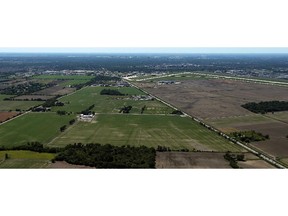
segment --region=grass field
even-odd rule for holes
[[[129,99],[128,100],[129,96],[118,96],[100,95],[101,90],[105,88],[116,89],[120,91],[121,93],[131,95],[143,95],[144,93],[135,88],[129,87],[115,88],[117,87],[88,87],[80,90],[73,94],[64,97],[59,100],[66,104],[62,107],[53,107],[51,111],[64,110],[71,112],[80,112],[86,109],[93,104],[96,106],[92,109],[97,113],[118,113],[121,107],[130,105],[133,107],[130,113],[140,113],[142,106],[146,105],[145,113],[167,114],[172,112],[172,109],[161,103],[157,101],[136,101]]]
[[[43,144],[48,142],[58,135],[60,134],[59,128],[64,125],[68,125],[68,121],[76,117],[72,115],[68,116],[60,116],[54,113],[28,113],[2,125],[0,125],[0,146],[4,146],[9,147],[25,144],[28,142],[37,141],[43,143]]]
[[[35,106],[40,105],[44,103],[43,101],[0,101],[0,111],[11,111],[9,110],[16,111],[14,110],[19,109],[23,111]]]
[[[14,96],[16,95],[10,95],[0,94],[0,101],[3,101],[5,97],[6,98],[9,98]]]
[[[46,79],[55,80],[59,79],[66,80],[89,80],[93,78],[93,76],[79,75],[36,75],[38,76],[34,76],[33,79]]]
[[[61,83],[59,85],[64,87],[67,86],[71,85],[72,87],[72,85],[83,84],[87,82],[88,81],[90,80],[88,79],[89,80],[85,79],[78,79],[74,80],[68,80]]]
[[[159,81],[168,80],[174,81],[191,80],[197,80],[210,79],[212,79],[204,75],[198,74],[200,75],[192,74],[178,74],[180,75],[176,75],[164,77],[152,79],[151,80],[155,82]]]
[[[50,153],[40,153],[28,151],[0,151],[0,168],[43,168],[47,166],[50,162],[50,160],[54,158],[55,155]],[[5,154],[9,154],[8,155],[9,158],[3,161]]]
[[[206,119],[206,122],[214,126],[214,127],[221,128],[229,127],[237,125],[247,125],[259,123],[263,123],[274,122],[271,119],[264,116],[260,114],[252,114],[250,115],[244,116],[240,116],[221,118],[210,119]]]
[[[179,149],[186,148],[191,150],[196,149],[201,150],[230,151],[241,151],[241,148],[227,141],[213,132],[203,127],[189,118],[174,116],[146,115],[105,114],[97,115],[96,119],[90,123],[83,122],[79,122],[61,135],[48,146],[64,146],[71,143],[76,143],[80,142],[85,143],[99,143],[104,144],[109,143],[115,145],[128,145],[138,146],[143,145],[151,147],[156,147],[159,145],[170,147],[172,149]]]

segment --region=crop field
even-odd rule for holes
[[[43,101],[0,101],[0,111],[11,111],[9,110],[15,111],[17,109],[18,111],[18,109],[22,111],[28,110],[32,107],[37,106],[43,104]]]
[[[2,102],[5,98],[9,98],[14,96],[16,95],[8,95],[0,94],[0,101]]]
[[[144,93],[135,88],[129,87],[115,88],[117,87],[86,87],[68,96],[66,96],[60,99],[65,105],[62,107],[53,107],[53,111],[61,110],[65,110],[69,112],[80,112],[86,109],[93,104],[96,106],[92,109],[97,113],[118,113],[120,109],[124,106],[132,105],[131,113],[140,113],[142,107],[146,106],[144,113],[151,114],[151,113],[160,114],[168,114],[172,112],[172,109],[155,100],[156,101],[136,101],[129,98],[132,95],[143,95]],[[128,96],[120,96],[100,95],[100,93],[104,88],[115,89],[119,90],[122,94],[128,94]]]
[[[229,117],[225,118],[211,119],[207,120],[207,122],[222,131],[226,133],[237,131],[241,131],[254,130],[263,134],[268,134],[270,138],[264,141],[250,143],[255,147],[263,151],[276,157],[288,157],[288,140],[286,137],[288,134],[288,123],[285,122],[285,117],[287,118],[287,112],[280,112],[282,113],[267,114],[263,115],[259,114],[252,114],[247,116]]]
[[[173,81],[177,81],[192,80],[198,80],[209,79],[213,79],[212,77],[208,77],[204,75],[198,74],[200,75],[192,74],[179,74],[181,75],[176,75],[164,77],[159,78],[151,79],[153,82],[169,80]]]
[[[50,95],[54,96],[59,95],[63,95],[71,93],[76,90],[75,89],[75,88],[66,87],[58,86],[60,85],[56,86],[55,86],[41,90],[33,93],[33,94],[38,95]]]
[[[43,75],[38,75],[33,77],[33,79],[42,79],[59,80],[90,80],[94,77],[92,76],[80,75],[47,75],[41,74]]]
[[[13,118],[13,117],[18,115],[20,113],[18,112],[0,112],[0,123],[10,119]]]
[[[40,153],[28,151],[0,151],[0,168],[43,168],[47,167],[50,163],[51,159],[53,159],[55,155],[50,153]],[[4,160],[5,156],[5,154],[8,154],[8,159]]]
[[[28,142],[37,141],[44,144],[50,141],[55,137],[60,134],[59,128],[64,125],[68,125],[68,122],[72,119],[76,117],[72,115],[60,116],[54,113],[29,113],[24,115],[23,115],[18,118],[4,124],[0,126],[0,146],[10,147],[25,144]]]
[[[274,120],[265,116],[266,115],[256,114],[252,114],[248,115],[242,116],[237,116],[217,118],[211,118],[206,120],[207,123],[215,127],[224,132],[228,133],[234,131],[238,131],[237,127],[243,127],[248,126],[252,124],[257,124],[274,123],[279,121],[275,120]]]
[[[288,101],[287,87],[283,87],[271,85],[267,85],[256,83],[232,80],[218,79],[199,79],[197,80],[186,80],[177,85],[173,84],[165,85],[157,85],[157,83],[140,82],[134,83],[152,94],[178,107],[184,111],[192,115],[203,119],[225,117],[248,115],[252,113],[240,106],[249,102],[254,102],[278,100]]]
[[[288,158],[288,140],[286,136],[288,135],[288,112],[276,112],[263,115],[253,113],[241,107],[245,103],[250,102],[271,101],[275,100],[284,101],[288,101],[287,87],[282,86],[254,83],[252,81],[246,82],[238,80],[226,79],[189,79],[181,81],[181,84],[157,85],[157,82],[135,82],[135,84],[156,96],[170,103],[191,115],[199,118],[218,129],[226,133],[238,131],[254,130],[254,131],[269,135],[269,139],[264,141],[249,143],[253,146],[263,152],[267,153],[273,157],[278,158]],[[249,163],[254,164],[255,162],[248,162],[245,166],[250,167]],[[261,162],[257,162],[260,166],[266,166]]]
[[[88,79],[89,80],[85,79],[78,79],[74,80],[67,80],[63,82],[60,84],[58,85],[63,87],[68,86],[70,86],[79,84],[83,84],[87,82],[88,81],[90,80]]]
[[[107,114],[98,114],[92,123],[83,122],[79,122],[55,139],[49,146],[56,146],[60,147],[72,143],[95,143],[119,145],[128,145],[139,146],[144,145],[150,147],[157,147],[158,145],[170,147],[172,149],[181,149],[186,148],[191,150],[195,149],[200,150],[213,151],[241,151],[243,149],[229,142],[217,134],[205,128],[199,124],[193,121],[189,118],[176,116],[146,115]]]
[[[55,96],[41,95],[22,95],[17,97],[16,97],[13,99],[20,100],[35,100],[39,99],[43,100],[47,100],[54,97]]]
[[[156,168],[198,168],[202,169],[209,168],[209,169],[214,168],[231,168],[228,161],[224,159],[224,153],[210,152],[157,152],[156,159]],[[245,161],[238,161],[238,166],[241,168],[268,168],[270,169],[275,167],[265,161],[260,159],[254,155],[250,153],[244,153],[245,157]]]

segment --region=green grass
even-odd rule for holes
[[[0,101],[3,101],[5,98],[9,98],[14,96],[16,95],[10,95],[0,94]],[[0,103],[1,103],[2,102],[0,102]]]
[[[6,153],[8,154],[10,160],[11,159],[35,159],[46,160],[50,160],[54,158],[55,156],[55,154],[49,153],[41,153],[23,150],[6,150],[4,151],[0,151],[0,160],[4,158]]]
[[[47,153],[42,153],[27,151],[0,151],[0,168],[45,168],[49,163],[55,156],[55,154]],[[4,161],[3,160],[5,156],[6,152],[7,153],[9,158]]]
[[[54,113],[28,113],[2,125],[0,125],[0,146],[4,146],[8,147],[17,146],[22,144],[26,144],[28,142],[37,141],[44,144],[50,141],[55,137],[61,133],[58,129],[65,124],[68,125],[70,119],[76,118],[72,115],[68,116],[60,116]]]
[[[126,100],[131,96],[120,96],[100,95],[101,90],[105,88],[116,89],[120,91],[121,93],[131,95],[143,95],[144,93],[135,88],[131,87],[124,87],[120,88],[112,87],[88,87],[82,89],[71,95],[67,96],[60,99],[65,105],[62,107],[53,107],[51,111],[65,110],[69,112],[80,112],[86,109],[93,104],[96,106],[92,109],[97,113],[118,113],[121,107],[130,105],[133,107],[130,113],[140,113],[141,109],[145,104],[147,108],[143,113],[167,114],[172,112],[171,108],[157,101],[135,101],[130,99]]]
[[[40,105],[44,103],[43,101],[0,101],[0,111],[10,111],[8,110],[16,111],[14,110],[19,109],[23,111],[35,106]]]
[[[270,113],[268,114],[266,114],[264,115],[270,118],[276,119],[282,121],[288,121],[288,111],[283,111],[285,112],[274,112],[274,114]]]
[[[176,81],[193,80],[197,80],[210,79],[207,76],[199,74],[199,75],[190,74],[188,75],[178,74],[180,75],[169,76],[160,78],[150,79],[156,82],[166,80]]]
[[[77,79],[75,80],[68,80],[64,82],[59,84],[61,86],[66,87],[64,86],[69,86],[70,85],[71,86],[79,84],[83,84],[87,82],[89,80],[85,79],[81,80],[83,79]]]
[[[193,150],[194,148],[202,150],[228,151],[241,151],[241,148],[229,142],[217,134],[205,128],[198,123],[193,121],[189,118],[174,116],[144,115],[107,114],[103,114],[97,116],[94,122],[89,123],[83,122],[79,122],[70,129],[65,132],[52,142],[49,146],[55,146],[62,147],[68,144],[81,142],[82,143],[94,143],[120,145],[130,145],[137,146],[144,145],[150,147],[156,147],[159,145],[166,146],[176,150],[179,149],[186,148]]]
[[[55,80],[59,79],[72,80],[87,80],[87,81],[92,79],[93,77],[94,76],[78,75],[39,75],[31,77],[34,79],[48,79]]]
[[[234,125],[248,124],[265,123],[274,121],[260,114],[252,114],[248,116],[226,117],[227,118],[212,119],[207,119],[206,121],[210,124],[216,127],[230,127]]]

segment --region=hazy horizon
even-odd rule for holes
[[[97,53],[101,54],[106,53],[147,53],[151,54],[156,53],[171,54],[175,53],[176,54],[262,54],[260,53],[267,54],[288,54],[288,47],[278,48],[271,48],[263,47],[259,48],[247,47],[226,47],[220,48],[214,47],[206,48],[208,47],[203,48],[197,47],[199,48],[174,48],[170,47],[156,48],[130,47],[100,48],[77,48],[73,47],[69,48],[62,48],[58,47],[52,48],[45,47],[41,48],[36,48],[21,47],[17,48],[0,48],[0,53]]]

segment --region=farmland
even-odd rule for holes
[[[119,145],[128,145],[139,146],[144,145],[149,147],[166,146],[176,150],[186,148],[191,150],[222,151],[242,151],[241,148],[229,142],[215,133],[205,128],[199,124],[193,121],[189,118],[174,116],[144,115],[106,114],[99,114],[94,121],[88,123],[86,122],[80,122],[62,134],[47,146],[55,146],[59,147],[74,143],[95,143]]]
[[[38,101],[1,101],[0,104],[0,111],[8,111],[13,110],[11,111],[19,110],[23,111],[28,110],[32,107],[37,106],[43,103],[44,102]]]
[[[18,115],[20,113],[16,112],[0,112],[0,123],[10,119]]]
[[[40,153],[28,151],[0,151],[0,168],[44,168],[48,166],[51,162],[51,159],[53,159],[55,155],[50,153]],[[5,158],[5,154],[7,154],[9,158],[5,159],[3,158]]]
[[[194,78],[184,77],[179,84],[158,85],[156,80],[145,81],[141,82],[133,82],[138,86],[158,97],[174,105],[187,113],[200,119],[210,125],[225,133],[237,132],[251,130],[270,136],[270,138],[264,141],[256,142],[252,142],[251,145],[259,150],[268,154],[277,159],[283,158],[285,162],[288,157],[288,143],[286,138],[288,129],[288,112],[279,112],[263,114],[256,114],[244,109],[241,105],[251,102],[272,101],[278,100],[281,101],[288,101],[287,87],[268,84],[264,84],[257,82],[253,83],[252,78],[248,83],[242,80],[224,79],[207,79],[206,77],[197,79]]]
[[[0,135],[1,133],[0,142],[0,146],[10,147],[25,144],[28,142],[37,141],[42,143],[46,143],[53,139],[56,136],[60,134],[59,128],[63,125],[68,124],[69,120],[73,119],[75,116],[70,115],[64,116],[60,116],[53,113],[28,113],[17,118],[0,126]]]
[[[198,168],[202,169],[207,168],[231,168],[228,161],[223,158],[224,153],[198,152],[157,152],[156,161],[156,168]],[[239,161],[238,164],[240,168],[276,168],[250,153],[245,153],[245,161]]]
[[[121,107],[129,105],[133,106],[132,107],[131,113],[140,113],[141,108],[145,105],[147,107],[144,113],[148,113],[167,114],[172,112],[172,109],[168,107],[157,101],[137,101],[130,99],[130,95],[143,95],[144,93],[134,88],[128,87],[117,88],[115,87],[109,87],[109,89],[118,89],[121,93],[129,95],[127,96],[116,96],[100,95],[101,90],[107,87],[86,87],[68,96],[63,97],[59,100],[65,104],[63,107],[55,107],[51,110],[55,111],[59,110],[63,110],[76,113],[86,109],[93,104],[96,106],[92,109],[97,113],[118,113]]]

